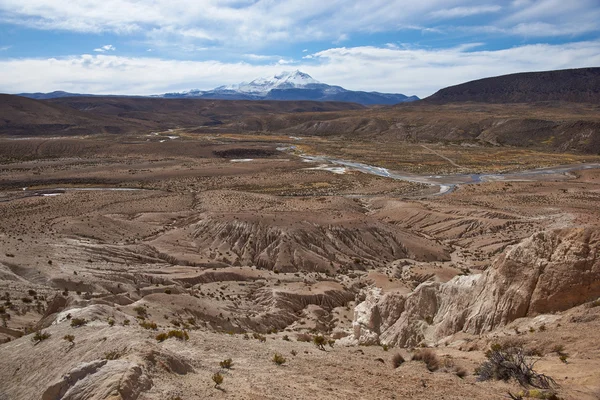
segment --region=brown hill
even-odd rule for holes
[[[0,94],[0,134],[27,136],[97,134],[106,133],[127,133],[142,130],[167,129],[181,127],[218,126],[226,122],[233,123],[242,116],[314,112],[318,113],[364,109],[362,105],[340,102],[284,101],[240,101],[148,98],[107,98],[99,97],[87,98],[83,97],[55,99],[51,101],[40,101],[18,96]]]
[[[471,102],[498,103],[528,103],[535,102],[556,101],[600,103],[600,68],[582,68],[574,69],[513,74],[476,80],[442,89],[423,101],[430,103]]]
[[[179,127],[210,126],[217,126],[230,121],[235,121],[241,116],[314,112],[318,113],[336,111],[360,110],[366,107],[353,103],[337,102],[295,101],[255,101],[233,100],[181,99],[147,98],[73,97],[69,98],[51,99],[49,103],[68,107],[77,110],[98,115],[123,118],[144,125],[165,129]]]
[[[94,133],[120,133],[133,129],[132,124],[125,121],[112,119],[90,113],[85,113],[62,105],[49,103],[12,95],[0,94],[0,134],[37,136],[54,135],[74,135]]]

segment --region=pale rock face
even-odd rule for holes
[[[380,291],[373,289],[364,302],[358,305],[355,310],[354,339],[359,343],[382,343],[401,346],[415,346],[422,342],[433,343],[445,337],[461,331],[473,334],[488,332],[523,317],[534,317],[540,314],[562,311],[600,297],[600,231],[590,228],[557,230],[537,233],[508,249],[496,259],[490,268],[480,275],[458,276],[446,283],[426,282],[420,285],[407,297],[390,294],[382,295]]]
[[[109,398],[117,400],[136,400],[142,391],[147,390],[152,386],[152,380],[145,374],[141,365],[125,360],[98,360],[82,364],[72,370],[66,375],[46,389],[42,396],[42,400],[52,400],[56,399],[71,400],[97,400]]]
[[[389,328],[399,317],[404,309],[404,296],[393,292],[382,295],[381,289],[377,288],[368,288],[365,294],[365,300],[355,307],[354,314],[353,335],[347,339],[358,344],[371,345],[379,344],[381,332]]]

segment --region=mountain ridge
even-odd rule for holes
[[[230,85],[223,85],[207,91],[196,89],[180,92],[172,92],[149,96],[106,95],[83,94],[58,91],[47,93],[19,93],[18,96],[41,100],[69,97],[133,97],[193,99],[230,100],[267,100],[290,101],[350,102],[365,105],[391,105],[419,100],[418,96],[408,96],[397,93],[385,93],[347,90],[339,86],[324,84],[313,78],[308,74],[298,70],[294,71],[285,71],[268,78],[258,78],[251,81]]]

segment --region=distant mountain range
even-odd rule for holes
[[[587,68],[535,72],[519,73],[487,78],[472,81],[442,89],[422,101],[439,104],[458,102],[505,103],[524,103],[558,101],[569,102],[600,103],[600,68]]]
[[[419,100],[418,96],[407,96],[403,94],[356,91],[347,90],[339,86],[334,86],[322,83],[314,79],[309,75],[297,70],[292,72],[284,72],[269,78],[259,78],[249,82],[244,82],[234,85],[222,86],[206,91],[195,89],[188,91],[162,94],[149,97],[172,98],[217,99],[232,100],[287,100],[334,101],[351,102],[366,105],[389,105]],[[66,97],[90,97],[95,95],[71,93],[60,91],[48,93],[21,93],[20,96],[41,100]],[[104,95],[101,97],[134,97],[132,96],[108,96]]]

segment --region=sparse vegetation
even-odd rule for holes
[[[45,331],[37,330],[39,331],[36,331],[32,338],[32,341],[37,344],[51,337],[51,335],[49,332]]]
[[[140,322],[139,325],[140,326],[145,329],[150,329],[155,330],[157,329],[157,325],[155,322],[151,321],[146,321],[144,320]]]
[[[142,306],[137,306],[133,308],[133,311],[136,312],[138,317],[142,318],[146,318],[148,315],[146,308]]]
[[[325,351],[325,347],[324,347],[327,342],[326,338],[325,337],[321,335],[318,335],[313,337],[313,344],[320,350]]]
[[[233,366],[233,359],[232,361],[231,357],[220,362],[220,366],[223,368],[227,369],[231,369]]]
[[[71,321],[71,327],[80,327],[86,325],[88,321],[84,318],[72,318]]]
[[[490,379],[507,381],[513,378],[523,386],[528,387],[533,387],[541,389],[550,389],[556,385],[555,381],[551,378],[534,370],[535,361],[528,360],[522,347],[516,347],[504,348],[500,345],[494,344],[489,351],[486,352],[486,360],[476,369],[476,373],[479,377],[479,381],[492,380]]]
[[[121,358],[125,353],[125,349],[120,350],[116,349],[112,350],[111,350],[104,353],[103,359],[108,360],[116,360]]]
[[[214,374],[213,373],[212,380],[215,384],[215,386],[213,387],[217,388],[223,383],[224,379],[222,375],[218,372]]]
[[[189,336],[187,332],[184,330],[172,330],[166,333],[161,333],[157,335],[155,337],[157,341],[162,342],[170,338],[175,338],[182,341],[186,341],[189,340]]]
[[[438,370],[440,366],[440,362],[435,352],[430,349],[420,349],[415,352],[412,357],[412,360],[424,362],[428,370],[432,372]]]
[[[74,344],[75,336],[73,335],[68,334],[68,335],[63,336],[63,339],[69,343],[73,345]]]
[[[278,353],[275,353],[272,359],[273,362],[278,365],[282,365],[287,361],[285,357]]]

